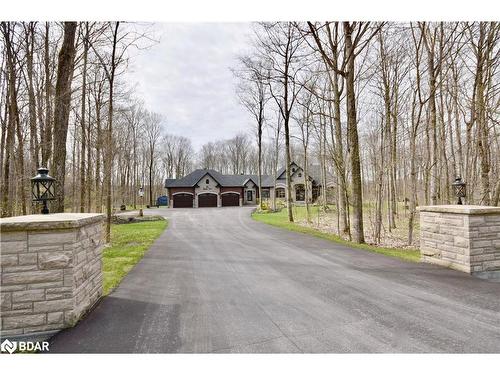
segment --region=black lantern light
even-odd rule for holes
[[[457,176],[452,184],[455,194],[458,199],[457,203],[458,205],[462,205],[463,204],[462,199],[466,197],[466,183],[462,181],[461,177]]]
[[[140,198],[141,198],[141,206],[139,210],[139,216],[141,217],[143,216],[143,212],[144,194],[144,190],[142,186],[139,189],[138,193]]]
[[[48,174],[48,168],[40,168],[37,170],[38,174],[35,177],[31,178],[32,192],[32,200],[35,202],[43,202],[43,208],[41,212],[43,214],[48,214],[49,212],[47,205],[47,201],[55,199],[54,185],[55,179]]]

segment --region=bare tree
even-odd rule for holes
[[[239,77],[241,81],[237,92],[241,102],[256,121],[258,153],[258,185],[259,203],[261,210],[263,206],[262,193],[262,136],[265,119],[264,111],[266,103],[269,99],[267,81],[269,76],[268,69],[265,68],[262,61],[256,60],[251,57],[248,56],[240,58],[241,67],[237,70],[232,71]]]
[[[148,113],[145,118],[143,124],[143,128],[145,132],[145,142],[148,159],[149,185],[149,205],[153,207],[153,176],[154,164],[157,157],[156,152],[157,154],[158,142],[160,141],[162,125],[162,121],[161,117],[157,114],[153,113]]]
[[[16,72],[16,56],[17,52],[14,46],[14,30],[15,24],[6,22],[1,22],[0,26],[6,50],[8,78],[7,82],[7,92],[8,98],[6,102],[8,117],[6,129],[6,134],[5,153],[3,169],[2,194],[2,217],[12,216],[12,203],[9,197],[10,190],[9,185],[9,180],[11,172],[11,158],[13,154],[15,132],[19,125],[19,114],[18,112],[16,83],[17,79]]]
[[[106,193],[106,211],[107,215],[106,236],[107,243],[110,239],[110,235],[112,208],[112,188],[113,144],[113,127],[114,97],[115,83],[116,77],[122,70],[128,58],[127,53],[128,49],[132,46],[136,46],[139,40],[143,38],[145,34],[139,34],[124,27],[120,28],[120,22],[109,22],[104,25],[101,31],[103,40],[94,41],[90,41],[90,45],[101,64],[108,84],[108,115],[105,141],[107,145],[104,161],[104,174]],[[102,43],[110,49],[109,53],[104,53],[98,48]]]
[[[285,132],[285,151],[286,159],[285,164],[286,170],[287,192],[287,203],[288,221],[294,222],[292,207],[290,164],[291,164],[290,145],[290,120],[293,108],[298,95],[302,88],[298,80],[300,74],[303,67],[303,60],[305,56],[301,48],[303,44],[303,39],[295,26],[289,22],[278,22],[276,23],[261,23],[259,29],[255,32],[257,53],[260,59],[264,61],[269,70],[269,84],[270,94],[277,106],[282,119]]]
[[[328,114],[323,113],[323,116],[328,118],[331,125],[331,146],[332,150],[331,154],[337,173],[339,193],[338,201],[338,208],[340,216],[340,233],[350,236],[350,224],[348,212],[348,196],[344,152],[341,117],[341,97],[344,89],[345,63],[345,57],[341,57],[340,22],[335,22],[332,24],[328,22],[321,26],[308,22],[309,29],[315,44],[328,71],[327,74],[330,84],[330,89],[328,92],[328,100],[325,100]],[[324,34],[323,41],[319,33]],[[333,96],[332,101],[329,97]]]

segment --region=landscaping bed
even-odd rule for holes
[[[120,215],[116,215],[112,216],[112,223],[115,224],[126,224],[142,222],[163,220],[165,219],[161,216],[157,215],[151,215],[137,216],[137,214],[129,215],[124,214]]]

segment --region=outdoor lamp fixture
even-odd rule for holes
[[[43,202],[42,214],[48,214],[49,210],[47,206],[47,200],[55,200],[54,185],[55,179],[48,174],[48,169],[42,167],[37,170],[38,173],[35,177],[31,178],[32,192],[32,198],[34,202]]]
[[[140,187],[138,193],[141,198],[141,208],[139,210],[139,216],[142,217],[143,215],[143,210],[142,206],[143,206],[144,195],[144,191],[143,187]]]
[[[455,194],[458,199],[457,203],[458,205],[462,205],[463,204],[462,199],[466,197],[466,183],[462,181],[461,177],[457,176],[452,184]]]

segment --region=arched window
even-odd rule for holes
[[[207,177],[206,181],[207,186],[210,182],[208,178]]]
[[[283,188],[276,188],[276,197],[279,198],[285,198],[285,189]]]

